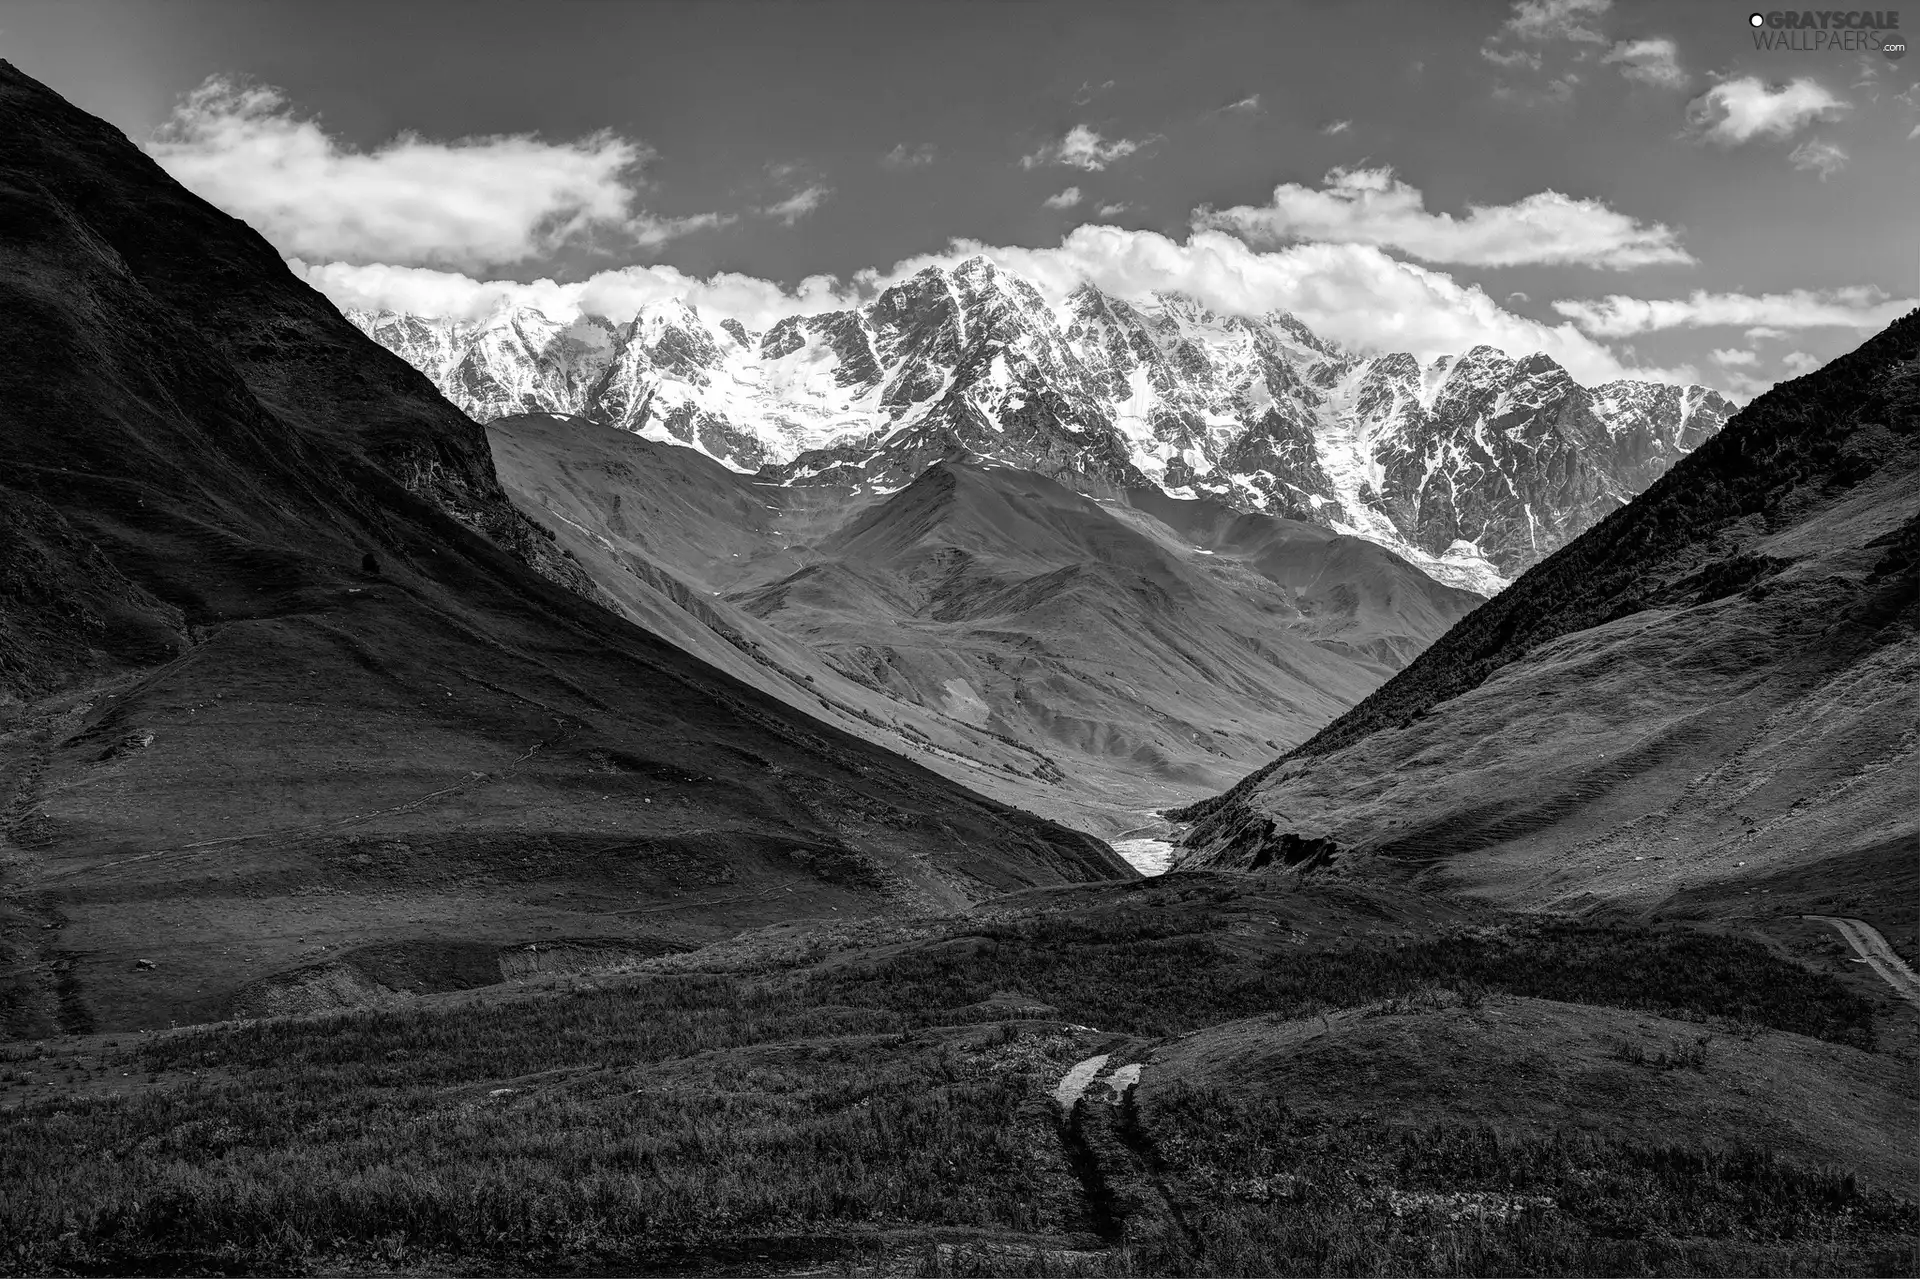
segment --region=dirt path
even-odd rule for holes
[[[1803,915],[1803,919],[1828,923],[1834,926],[1869,966],[1904,998],[1920,1007],[1920,978],[1893,950],[1882,933],[1861,919],[1818,915]]]
[[[1103,1053],[1084,1060],[1073,1066],[1059,1082],[1053,1093],[1054,1099],[1064,1112],[1071,1112],[1075,1104],[1109,1059],[1110,1054]]]

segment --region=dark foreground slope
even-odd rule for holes
[[[1920,860],[1920,314],[1909,316],[1830,366],[1769,392],[1643,494],[1465,619],[1390,682],[1305,744],[1218,798],[1190,809],[1189,863],[1226,867],[1306,861],[1426,872],[1426,881],[1521,905],[1572,907],[1602,903],[1744,913],[1819,905],[1823,913],[1874,917],[1909,950]]]
[[[264,239],[182,190],[115,131],[3,64],[0,71],[0,524],[0,913],[8,1033],[139,1025],[495,980],[536,945],[657,951],[748,923],[808,914],[958,906],[990,890],[1130,874],[1101,843],[989,801],[754,691],[598,607],[586,576],[511,508],[496,482],[483,433],[289,273]]]
[[[0,1049],[0,1273],[1114,1275],[1682,1275],[1911,1273],[1920,1162],[1912,1009],[1882,1009],[1878,979],[1836,957],[1801,956],[1728,932],[1519,919],[1410,891],[1177,872],[1145,881],[1027,890],[960,918],[781,926],[613,972],[534,975],[508,989],[452,993],[396,1007]]]
[[[1216,790],[1274,751],[1302,740],[1374,687],[1482,599],[1436,582],[1384,548],[1315,527],[1144,490],[1098,501],[1031,472],[956,455],[939,460],[897,493],[856,497],[755,482],[695,452],[578,420],[539,414],[496,420],[487,427],[503,482],[518,506],[546,526],[633,618],[752,681],[998,796],[1096,832],[1115,834],[1154,821],[1154,810]]]

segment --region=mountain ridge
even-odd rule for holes
[[[796,705],[929,764],[986,793],[1099,834],[1158,825],[1154,810],[1226,785],[1277,746],[1300,741],[1391,673],[1481,598],[1436,582],[1385,548],[1320,528],[1140,488],[1097,500],[1028,470],[953,450],[897,492],[846,497],[820,487],[772,485],[729,470],[697,452],[583,420],[532,414],[498,419],[487,428],[507,490],[630,615]],[[661,574],[687,585],[661,593]]]
[[[1189,823],[1181,865],[1236,868],[1292,865],[1340,875],[1401,877],[1532,909],[1666,911],[1748,917],[1792,910],[1872,918],[1911,952],[1920,866],[1920,593],[1920,312],[1912,313],[1829,365],[1768,392],[1636,499],[1524,574],[1512,587],[1468,616],[1352,710],[1220,795],[1169,815]]]
[[[528,308],[504,308],[475,323],[349,311],[352,322],[424,371],[475,420],[541,410],[576,415],[689,448],[774,482],[872,492],[900,488],[955,447],[1046,474],[1092,495],[1145,486],[1322,525],[1384,544],[1446,582],[1486,594],[1630,497],[1721,425],[1733,407],[1707,388],[1624,381],[1584,388],[1544,354],[1514,359],[1485,346],[1423,364],[1409,355],[1353,356],[1319,338],[1288,313],[1225,317],[1178,293],[1129,302],[1084,283],[1053,307],[1029,281],[978,257],[918,272],[860,307],[784,319],[758,334],[731,320],[713,325],[679,298],[649,304],[622,326],[589,315],[561,323]]]

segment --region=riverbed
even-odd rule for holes
[[[1164,839],[1144,838],[1134,838],[1111,841],[1111,845],[1117,853],[1144,876],[1156,876],[1168,871],[1178,846]]]

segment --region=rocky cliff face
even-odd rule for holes
[[[523,308],[475,324],[360,312],[348,318],[427,375],[477,421],[528,411],[576,414],[659,441],[689,446],[732,467],[785,484],[895,490],[956,449],[1003,461],[1095,493],[1152,485],[1176,496],[1217,498],[1237,508],[1310,521],[1387,545],[1449,583],[1489,593],[1629,499],[1723,424],[1734,407],[1710,389],[1628,381],[1587,389],[1544,354],[1515,359],[1487,346],[1422,365],[1412,355],[1354,356],[1320,339],[1291,315],[1223,316],[1180,294],[1129,302],[1084,284],[1056,308],[1018,276],[976,257],[949,268],[929,267],[860,308],[786,319],[758,334],[734,320],[712,321],[678,300],[652,304],[623,326],[590,316],[564,323]]]

